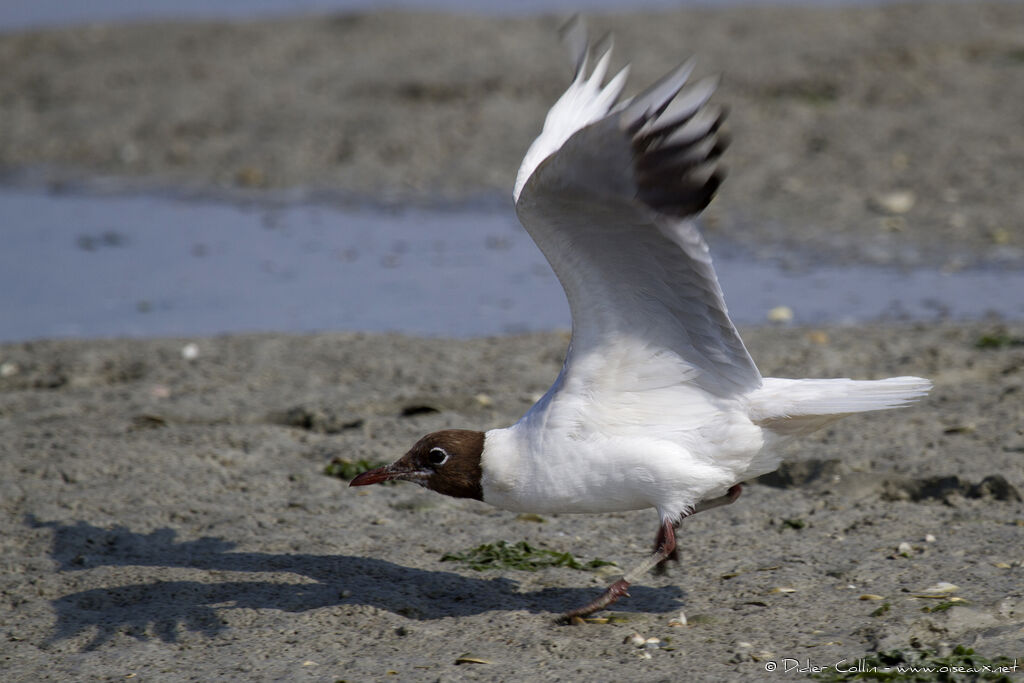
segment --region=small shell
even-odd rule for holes
[[[782,324],[792,322],[794,315],[793,311],[790,307],[782,305],[770,309],[767,313],[767,318],[771,323]]]
[[[916,195],[912,191],[902,190],[898,190],[876,195],[869,200],[869,207],[880,213],[893,215],[904,214],[911,210],[916,202]]]
[[[776,587],[771,590],[771,593],[793,593],[797,591],[797,589],[790,587]]]
[[[914,598],[931,599],[939,599],[949,601],[956,601],[960,599],[949,596],[960,589],[954,584],[947,582],[940,582],[925,589],[919,593],[912,594]]]
[[[623,642],[625,644],[631,644],[637,647],[644,647],[647,641],[643,636],[638,633],[634,633],[626,637]]]

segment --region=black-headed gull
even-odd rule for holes
[[[426,435],[396,462],[355,477],[352,487],[403,479],[447,495],[480,500],[506,510],[554,513],[593,513],[655,508],[661,520],[654,553],[589,604],[561,616],[566,620],[596,612],[626,594],[627,587],[649,570],[675,556],[675,529],[684,517],[737,500],[743,482],[778,468],[780,444],[852,413],[902,407],[928,393],[931,382],[912,376],[862,382],[850,379],[786,379],[762,377],[728,315],[707,246],[693,220],[711,200],[722,179],[716,164],[726,143],[719,131],[725,112],[707,103],[718,82],[707,78],[686,87],[694,63],[684,63],[638,96],[620,101],[628,67],[604,83],[612,49],[606,48],[588,76],[589,49],[583,24],[573,20],[565,33],[577,57],[575,79],[548,113],[541,133],[526,153],[514,189],[517,215],[554,269],[568,298],[574,326],[562,370],[547,393],[513,426],[486,431],[446,430]]]

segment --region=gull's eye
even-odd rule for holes
[[[428,460],[431,465],[436,466],[442,466],[448,459],[450,454],[440,447],[433,447],[428,454]]]

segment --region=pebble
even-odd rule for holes
[[[897,550],[898,554],[902,555],[907,556],[911,555],[913,551],[912,546],[907,542],[901,542],[898,546]]]
[[[162,384],[158,384],[154,385],[150,388],[150,395],[154,398],[162,399],[163,398],[167,398],[171,395],[171,391],[169,387]]]
[[[0,364],[0,377],[10,377],[19,373],[20,369],[16,362],[8,361]]]
[[[770,309],[767,313],[767,318],[770,322],[780,324],[788,323],[792,321],[794,317],[793,311],[790,307],[782,305]]]
[[[545,523],[546,519],[542,516],[538,514],[534,513],[521,513],[516,516],[516,520],[521,521],[537,523]]]
[[[916,202],[916,196],[914,192],[907,190],[898,190],[875,195],[869,201],[869,207],[876,211],[893,215],[898,215],[907,213],[912,209]]]
[[[188,361],[196,360],[199,357],[200,353],[198,345],[190,342],[182,347],[181,352],[182,358]]]
[[[930,534],[926,534],[924,538],[924,541],[929,543],[933,543],[936,541],[936,537],[934,535]]]
[[[859,597],[860,600],[883,600],[884,596],[879,595],[875,594],[864,594]]]

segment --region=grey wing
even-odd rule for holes
[[[565,290],[573,316],[573,350],[594,350],[629,339],[649,347],[656,353],[663,350],[676,354],[693,371],[686,379],[717,395],[743,393],[759,386],[762,378],[730,319],[707,245],[692,219],[709,204],[723,178],[717,162],[727,143],[719,131],[726,112],[706,104],[717,82],[707,78],[685,89],[692,64],[684,64],[635,98],[610,107],[599,120],[583,121],[576,131],[565,131],[564,142],[533,169],[518,195],[517,214],[554,269]],[[570,117],[561,112],[562,125],[572,125]]]

